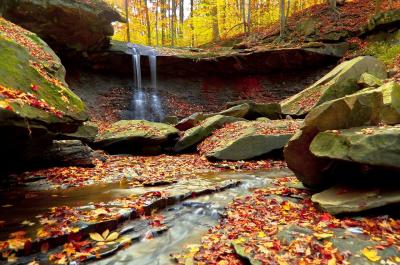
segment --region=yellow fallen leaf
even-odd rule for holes
[[[364,248],[361,252],[363,255],[371,261],[375,262],[380,260],[381,258],[378,254],[377,250],[374,249]]]
[[[263,238],[267,235],[262,231],[260,232],[259,232],[257,236],[260,238]]]
[[[118,239],[119,235],[117,232],[114,232],[110,234],[106,239],[107,242],[114,241],[117,239]]]
[[[238,238],[232,241],[236,244],[241,244],[247,241],[246,240],[246,239],[242,237]]]
[[[107,228],[101,235],[98,233],[89,233],[90,238],[95,241],[104,243],[105,242],[112,242],[119,238],[119,234],[116,232],[114,232],[110,234],[110,232]]]
[[[323,239],[324,239],[332,237],[334,235],[331,233],[315,233],[313,234],[318,240]]]
[[[103,239],[104,239],[108,237],[110,231],[108,230],[110,229],[106,229],[102,234]]]
[[[90,238],[95,241],[101,242],[104,241],[103,237],[98,233],[89,233]]]
[[[336,258],[334,257],[332,258],[328,261],[328,265],[336,265],[337,263],[336,262]]]

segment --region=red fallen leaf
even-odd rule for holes
[[[13,110],[12,106],[8,105],[5,109],[9,111],[13,111]]]
[[[46,242],[42,244],[41,247],[41,252],[43,253],[47,253],[49,249],[49,244],[50,243]]]
[[[320,221],[322,221],[327,222],[331,220],[331,215],[329,213],[325,213],[321,215]]]
[[[34,91],[38,91],[38,87],[39,88],[37,85],[33,84],[31,84],[31,89]]]

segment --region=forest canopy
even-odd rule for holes
[[[157,46],[199,46],[208,43],[226,39],[237,35],[255,31],[279,21],[280,15],[280,9],[284,3],[284,13],[287,16],[314,5],[327,2],[323,0],[229,0],[105,0],[116,8],[124,15],[128,10],[130,39],[136,43]],[[128,41],[126,24],[122,23],[115,24],[116,30],[115,39],[119,40]],[[126,10],[126,3],[128,3],[128,7]]]

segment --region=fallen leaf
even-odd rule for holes
[[[377,250],[373,249],[365,248],[360,252],[371,261],[376,262],[380,260],[381,258],[378,254]]]

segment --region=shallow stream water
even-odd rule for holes
[[[217,173],[218,178],[227,178],[241,181],[241,185],[220,192],[202,196],[171,206],[157,213],[163,216],[167,230],[158,234],[152,234],[148,240],[149,234],[147,225],[140,225],[141,220],[132,220],[125,225],[137,228],[124,235],[130,237],[134,237],[138,234],[142,235],[141,239],[133,244],[129,247],[106,259],[100,261],[96,261],[96,264],[108,265],[117,264],[150,265],[159,265],[174,264],[169,254],[181,252],[184,246],[199,243],[202,236],[211,228],[217,224],[225,207],[236,198],[250,193],[252,189],[258,188],[267,187],[273,178],[291,175],[289,170],[273,170],[268,172],[228,173]]]

